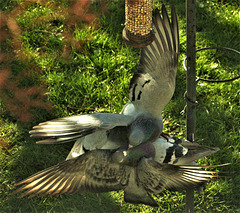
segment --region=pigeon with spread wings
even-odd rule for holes
[[[162,131],[163,125],[161,113],[164,107],[170,100],[173,95],[175,88],[175,80],[178,63],[179,41],[178,25],[176,13],[173,6],[171,10],[171,22],[168,16],[165,6],[163,4],[162,9],[162,18],[156,8],[154,15],[153,26],[155,33],[155,40],[148,46],[141,48],[141,52],[139,65],[137,73],[133,77],[130,83],[129,95],[130,101],[123,109],[120,114],[102,113],[96,113],[85,115],[77,115],[45,122],[36,126],[30,131],[31,137],[43,138],[45,139],[37,143],[60,143],[77,140],[67,159],[69,159],[83,153],[82,146],[90,150],[99,149],[115,149],[121,147],[135,146],[146,141],[153,141],[158,138]]]
[[[90,192],[98,193],[111,191],[124,190],[124,201],[137,204],[144,204],[152,206],[157,206],[156,201],[152,198],[151,194],[160,194],[164,189],[175,190],[183,190],[197,185],[210,180],[214,177],[216,172],[202,170],[202,166],[183,165],[204,156],[217,152],[219,148],[209,148],[203,147],[197,144],[186,141],[178,141],[181,139],[172,138],[173,142],[169,142],[164,138],[160,138],[154,142],[147,142],[126,150],[119,149],[117,150],[97,150],[89,151],[75,158],[63,162],[35,174],[16,184],[16,186],[23,185],[13,193],[23,192],[19,197],[27,196],[32,197],[37,195],[41,196]]]

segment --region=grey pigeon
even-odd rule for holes
[[[130,102],[126,104],[120,114],[102,113],[96,113],[85,115],[79,115],[62,118],[42,123],[35,127],[30,131],[31,137],[41,137],[46,138],[38,143],[61,143],[78,139],[67,158],[68,159],[72,158],[84,153],[82,147],[84,146],[87,150],[102,149],[116,149],[120,147],[125,148],[129,145],[134,146],[147,141],[151,142],[158,138],[162,131],[163,125],[161,113],[164,107],[170,100],[173,95],[175,88],[175,81],[178,63],[179,43],[179,37],[177,17],[173,6],[171,10],[171,22],[168,16],[165,6],[163,4],[162,9],[162,18],[157,10],[155,10],[153,23],[153,27],[155,32],[155,41],[151,44],[141,49],[140,61],[138,71],[132,78],[130,83],[129,96]]]
[[[217,148],[215,149],[203,147],[197,144],[186,141],[181,141],[180,139],[172,138],[170,143],[163,138],[160,138],[154,142],[147,142],[126,150],[100,150],[86,151],[86,153],[77,157],[63,162],[37,173],[22,181],[15,185],[23,185],[13,193],[18,193],[27,190],[19,196],[21,198],[28,195],[32,197],[37,195],[41,196],[90,192],[98,193],[119,190],[124,190],[124,201],[137,204],[144,204],[152,206],[158,206],[156,202],[150,194],[160,194],[164,189],[175,190],[181,190],[198,185],[207,181],[214,177],[216,172],[201,170],[205,167],[188,165],[174,165],[180,163],[182,158],[186,158],[182,162],[188,163],[200,156],[205,156],[217,152]],[[182,145],[181,143],[192,148],[190,150]],[[168,155],[169,150],[171,150],[171,159]],[[200,154],[196,154],[196,149]]]

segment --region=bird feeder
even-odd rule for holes
[[[154,39],[155,38],[152,27],[152,0],[126,0],[125,3],[125,27],[123,30],[123,38],[125,42],[129,45],[136,47],[143,47],[149,45]]]

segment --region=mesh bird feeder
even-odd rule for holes
[[[125,0],[125,27],[123,30],[123,38],[125,42],[129,45],[136,47],[143,47],[149,44],[153,41],[155,37],[152,28],[152,0]]]

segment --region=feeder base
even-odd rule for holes
[[[152,32],[149,34],[144,36],[132,34],[126,29],[126,26],[123,30],[122,35],[123,40],[129,45],[134,47],[138,47],[139,48],[144,47],[150,44],[154,41],[155,37],[154,33]]]

